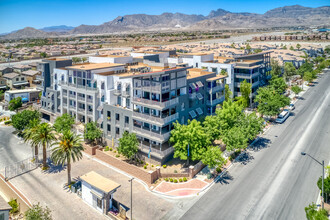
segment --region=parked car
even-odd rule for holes
[[[282,123],[289,117],[290,111],[288,109],[284,109],[278,116],[275,121],[278,123]]]
[[[294,104],[290,104],[288,108],[290,111],[293,111],[295,108]]]

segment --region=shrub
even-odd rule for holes
[[[183,181],[186,182],[187,182],[187,178],[185,177],[183,177]]]
[[[154,165],[151,165],[151,167],[154,167]]]
[[[140,160],[140,164],[143,164],[145,162],[142,160]]]
[[[219,167],[217,167],[216,170],[217,173],[221,173],[221,168]]]
[[[174,173],[178,173],[178,171],[176,170],[174,170]]]
[[[10,211],[11,214],[14,214],[18,212],[19,211],[18,208],[19,206],[16,199],[13,199],[8,202],[8,203],[12,208]]]
[[[110,148],[108,149],[111,151],[114,149]]]
[[[117,153],[116,149],[114,152],[115,153]]]
[[[144,165],[144,169],[147,169],[147,165]]]
[[[170,178],[170,182],[173,182],[173,180],[174,179]]]
[[[116,156],[117,158],[121,156],[119,155],[118,153]]]
[[[179,180],[179,182],[182,182],[183,181],[181,177]]]
[[[207,179],[211,179],[213,175],[210,173],[207,174]]]
[[[5,121],[4,124],[7,125],[11,124],[13,122],[11,121]]]
[[[164,179],[167,183],[169,180],[168,178],[164,178]]]
[[[146,163],[147,166],[150,164]]]
[[[42,170],[44,171],[49,169],[49,167],[47,166],[44,167],[43,165]]]
[[[178,180],[176,179],[174,179],[174,183],[178,183]]]
[[[166,168],[168,166],[164,165],[163,164],[163,168]]]
[[[109,151],[109,146],[106,146],[105,149],[105,151]]]

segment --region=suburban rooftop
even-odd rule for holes
[[[71,70],[88,70],[101,69],[114,67],[125,66],[124,64],[105,63],[91,63],[87,64],[83,64],[70,66],[68,66],[65,68]]]

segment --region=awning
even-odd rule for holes
[[[101,105],[99,106],[98,106],[97,110],[100,111],[104,110],[103,109],[103,106]]]
[[[0,86],[0,89],[8,87],[5,85],[4,86]]]
[[[197,81],[196,83],[198,87],[203,87],[204,86],[202,82],[201,81]]]
[[[195,83],[190,83],[189,85],[192,89],[196,89],[197,87]]]
[[[200,115],[204,114],[203,113],[203,111],[200,107],[196,109],[196,112]]]
[[[199,100],[202,100],[203,99],[203,95],[201,93],[197,93],[196,96]]]
[[[197,116],[194,110],[190,110],[192,111],[189,111],[189,115],[193,118],[197,117]]]
[[[20,82],[16,83],[13,83],[13,86],[26,85],[30,83],[28,82]]]

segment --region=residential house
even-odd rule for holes
[[[7,82],[7,86],[11,89],[15,88],[18,89],[23,88],[21,87],[29,86],[29,82],[26,79],[26,77],[17,73],[11,72],[13,73],[8,73],[3,76],[4,80],[5,78]]]

